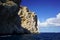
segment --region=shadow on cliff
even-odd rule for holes
[[[16,25],[18,26],[16,31],[13,32],[13,36],[15,33],[16,35],[27,34],[31,34],[31,32],[27,29],[22,27],[21,25],[21,21],[22,21],[19,15],[17,15],[18,17],[19,24]],[[22,28],[22,32],[21,30]],[[18,31],[18,32],[17,33],[17,31]]]
[[[16,17],[18,22],[16,22],[17,27],[15,27],[15,31],[11,34],[16,35],[27,34],[31,34],[31,32],[27,29],[22,27],[21,24],[22,19],[21,18],[18,14]]]
[[[19,17],[19,15],[15,15],[15,17],[14,16],[13,17],[10,17],[7,19],[7,22],[14,22],[15,24],[13,28],[12,27],[10,24],[11,28],[9,28],[9,24],[8,27],[5,26],[2,26],[3,27],[6,28],[8,32],[5,31],[5,29],[0,30],[1,32],[0,32],[0,36],[2,36],[2,35],[23,35],[23,34],[31,34],[31,32],[28,29],[26,29],[21,26],[21,18]],[[1,33],[2,32],[2,30],[6,33]],[[15,23],[14,20],[17,20]],[[3,19],[3,21],[6,19]],[[9,32],[11,30],[11,33]],[[3,18],[5,18],[5,16]],[[16,27],[15,25],[17,25]],[[16,19],[16,18],[18,18]],[[0,24],[2,24],[0,23]],[[14,29],[12,30],[12,29]],[[1,21],[1,20],[0,21]],[[13,24],[12,24],[13,25]],[[1,26],[1,25],[0,25]],[[9,29],[8,29],[9,28]]]
[[[0,35],[21,35],[21,34],[23,35],[23,34],[31,34],[31,32],[28,29],[26,29],[21,26],[21,18],[19,17],[19,15],[15,15],[15,17],[13,16],[8,18],[8,19],[6,19],[6,17],[5,16],[0,16],[0,25],[1,27],[0,27]],[[7,23],[8,23],[8,26],[7,26]],[[17,21],[15,22],[16,19]],[[6,24],[4,22],[6,22]],[[7,20],[7,21],[6,20]],[[1,24],[2,24],[2,25]],[[11,32],[11,33],[10,33]]]

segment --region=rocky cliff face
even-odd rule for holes
[[[24,29],[21,27],[20,23],[21,23],[21,18],[18,16],[19,7],[17,3],[15,3],[15,1],[6,1],[6,0],[3,1],[3,0],[0,0],[0,34],[13,34],[13,33],[24,33]],[[5,1],[6,1],[6,2]]]
[[[19,1],[11,0],[7,0],[9,1],[5,0],[6,1],[1,0],[0,1],[0,10],[1,8],[0,13],[0,34],[4,33],[5,34],[19,33],[37,33],[37,29],[38,31],[37,26],[37,16],[34,12],[30,12],[30,10],[26,7],[19,7],[19,3],[16,3]]]
[[[19,1],[22,1],[20,0],[16,1],[18,0],[0,0],[0,34],[15,34],[20,33],[18,34],[23,33],[24,34],[29,33],[27,34],[33,33],[37,33],[38,32],[37,25],[37,15],[33,12],[32,12],[26,7],[21,6],[20,8],[19,3]]]
[[[30,11],[27,7],[23,6],[21,7],[20,8],[20,12],[19,10],[18,14],[21,18],[21,26],[26,29],[32,33],[37,33],[38,32],[37,29],[38,31],[37,26],[37,15],[33,12]]]

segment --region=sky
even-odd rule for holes
[[[38,18],[37,17],[38,21],[38,24],[39,32],[60,32],[60,0],[22,0],[21,4],[22,6],[26,6],[30,9],[29,10],[36,13]]]

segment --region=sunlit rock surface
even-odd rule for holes
[[[21,7],[20,8],[20,12],[19,10],[18,14],[21,18],[21,26],[26,29],[32,33],[37,33],[38,32],[37,25],[37,15],[33,12],[30,11],[27,7],[23,6]]]

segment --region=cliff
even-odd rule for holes
[[[22,38],[24,40],[24,39],[29,40],[27,39],[31,40],[28,38],[32,38],[33,34],[37,33],[38,32],[37,25],[37,15],[33,12],[30,11],[27,7],[23,6],[20,7],[19,5],[19,1],[21,2],[21,0],[20,0],[16,1],[18,0],[0,0],[0,36],[1,38],[3,34],[3,37],[6,37],[9,35],[15,34],[13,35],[18,34],[19,34],[19,38],[22,39],[20,37],[22,36]],[[7,40],[9,40],[8,38]],[[28,34],[29,34],[29,35],[28,36]],[[31,34],[32,34],[32,35],[31,36]],[[6,36],[4,36],[4,35],[5,35]],[[21,35],[21,34],[22,34],[22,35]]]
[[[21,19],[18,15],[19,8],[17,4],[15,2],[11,1],[5,2],[6,3],[1,2],[1,0],[0,1],[0,5],[1,3],[0,7],[1,11],[0,9],[0,34],[7,34],[20,33],[24,33],[23,29],[20,24],[21,20]]]
[[[21,21],[21,26],[26,29],[32,33],[37,33],[38,32],[37,29],[38,31],[37,26],[37,15],[33,12],[30,11],[27,7],[23,6],[21,8],[20,6],[20,11],[18,13],[19,17],[20,15]]]

